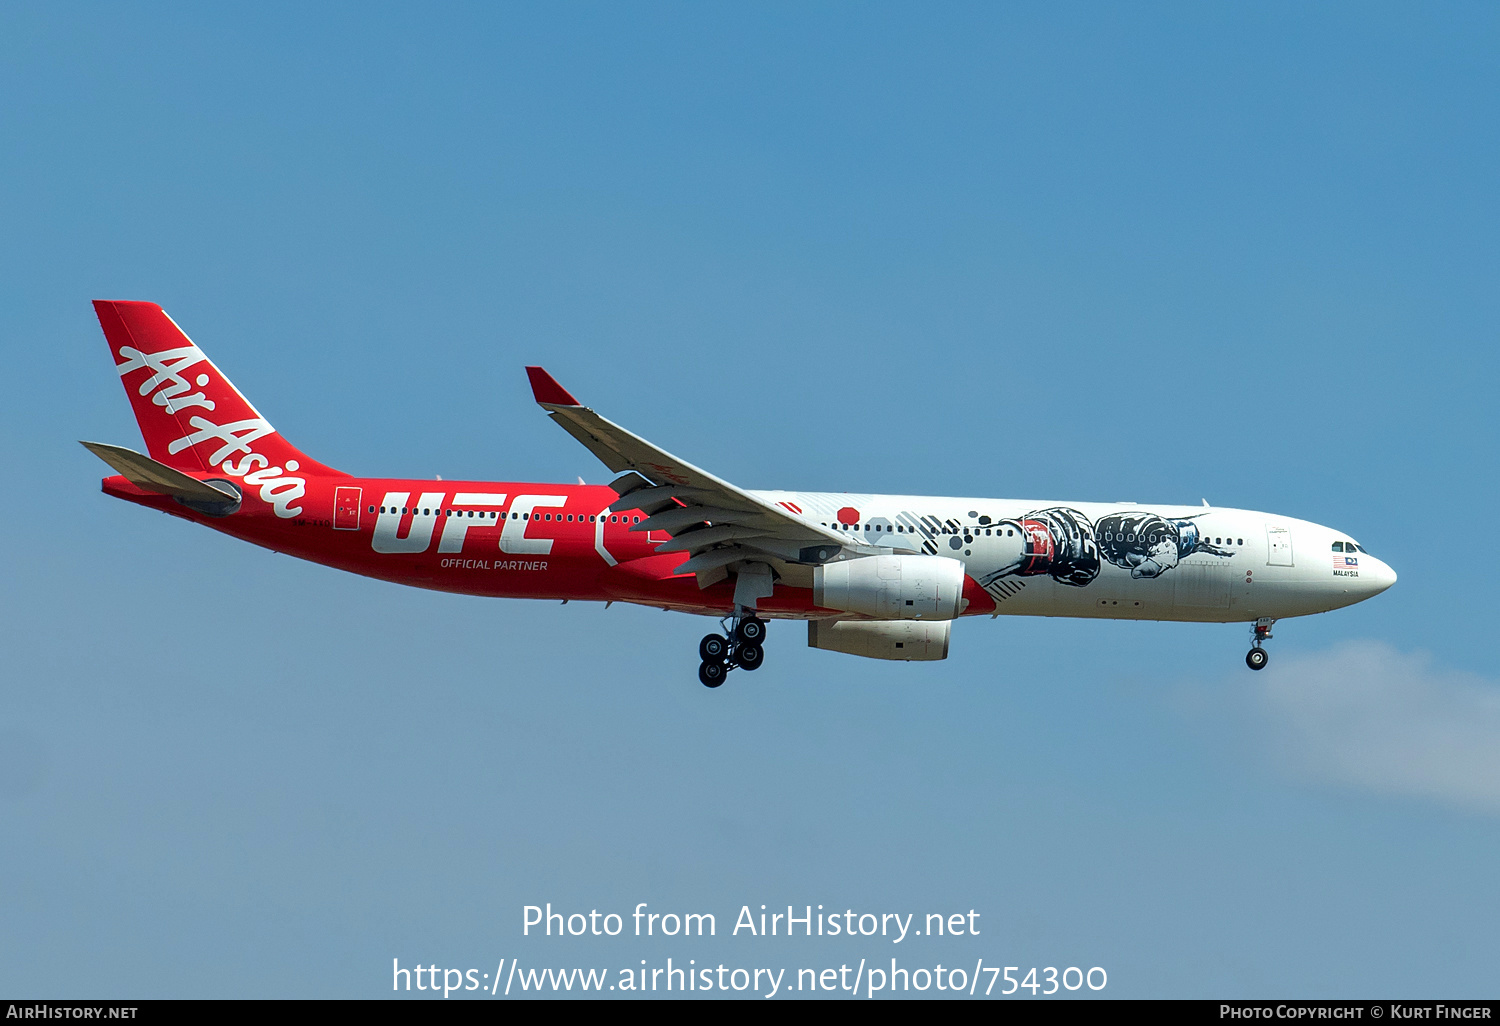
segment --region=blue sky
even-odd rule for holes
[[[1490,5],[737,5],[169,6],[44,4],[0,12],[0,221],[4,226],[0,432],[13,485],[0,602],[7,699],[0,711],[0,991],[13,995],[382,996],[391,964],[630,966],[673,959],[818,968],[861,958],[1107,968],[1113,996],[1494,996],[1500,786],[1500,688],[1487,583],[1496,371],[1497,19]],[[349,473],[604,482],[608,473],[532,405],[521,365],[541,362],[587,404],[744,487],[1217,504],[1270,510],[1347,530],[1401,573],[1397,588],[1356,608],[1280,624],[1265,674],[1243,669],[1244,627],[1013,619],[959,623],[946,663],[890,666],[806,649],[800,629],[773,625],[765,668],[710,693],[693,680],[702,621],[643,609],[480,600],[410,591],[298,563],[100,496],[101,466],[74,440],[139,440],[88,302],[92,297],[159,301],[293,442]],[[815,904],[873,912],[981,911],[982,936],[915,942],[522,938],[522,905],[715,912],[724,932],[741,905]]]

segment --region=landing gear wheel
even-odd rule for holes
[[[711,634],[704,637],[700,642],[699,648],[700,658],[706,662],[723,662],[728,652],[728,639],[721,635]]]
[[[764,651],[761,645],[755,644],[741,644],[736,653],[736,664],[743,669],[753,671],[762,665],[764,658]]]
[[[700,683],[709,688],[717,688],[723,683],[727,672],[727,665],[721,661],[705,661],[700,663],[699,674]]]
[[[1265,649],[1258,647],[1254,647],[1248,652],[1246,658],[1246,663],[1249,668],[1253,670],[1261,670],[1267,665],[1269,657]]]
[[[750,617],[740,621],[735,630],[736,637],[742,645],[759,645],[763,643],[766,633],[766,625],[764,621],[754,617]]]

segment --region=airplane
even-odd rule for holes
[[[94,307],[145,441],[146,453],[93,441],[81,443],[117,473],[101,481],[104,493],[280,552],[369,577],[433,590],[494,597],[623,602],[716,617],[723,628],[699,642],[699,681],[716,689],[732,669],[755,670],[763,664],[768,620],[805,620],[809,647],[878,659],[915,661],[947,658],[952,624],[961,617],[1031,615],[1250,624],[1249,668],[1264,669],[1272,626],[1280,619],[1329,611],[1368,599],[1395,584],[1396,573],[1348,534],[1304,520],[1241,509],[1187,506],[754,490],[742,489],[665,451],[585,407],[539,366],[526,367],[536,403],[617,476],[607,485],[360,478],[326,467],[289,444],[156,303],[95,300]]]

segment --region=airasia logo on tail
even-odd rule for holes
[[[302,507],[290,505],[306,494],[306,479],[289,475],[300,468],[296,460],[287,460],[284,467],[272,466],[269,458],[253,450],[253,443],[276,432],[270,423],[259,416],[220,424],[196,413],[188,418],[188,425],[194,430],[168,443],[167,451],[173,455],[206,443],[219,443],[205,462],[257,491],[260,499],[272,507],[278,518],[292,518],[302,513]],[[200,364],[216,370],[196,344],[189,345],[146,354],[129,345],[119,347],[117,370],[122,378],[140,369],[152,372],[139,385],[138,392],[171,415],[195,407],[212,412],[217,404],[202,391],[212,380],[209,374],[199,372],[190,383],[183,373]]]

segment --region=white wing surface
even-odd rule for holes
[[[741,568],[764,574],[750,563],[771,564],[780,576],[788,565],[812,565],[854,556],[891,552],[889,548],[872,547],[806,520],[678,458],[583,406],[541,367],[527,367],[536,401],[559,424],[619,476],[611,485],[620,496],[610,510],[640,509],[646,516],[632,531],[660,531],[672,536],[657,551],[685,553],[685,560],[675,572],[697,574],[699,586],[705,588]]]

